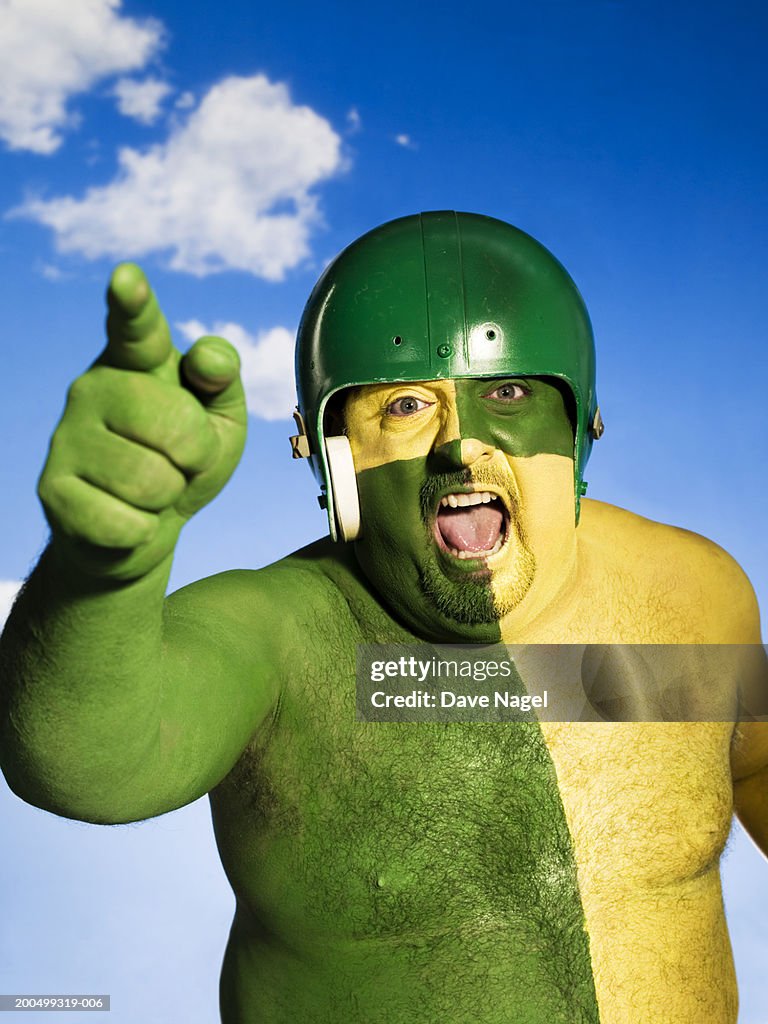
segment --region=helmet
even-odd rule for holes
[[[580,497],[587,487],[582,478],[593,440],[603,432],[596,398],[594,341],[586,307],[572,279],[551,253],[527,234],[502,221],[482,215],[442,211],[403,217],[378,227],[351,244],[327,267],[308,300],[298,331],[296,362],[298,406],[295,416],[301,434],[292,439],[295,457],[308,456],[322,490],[320,502],[327,507],[332,538],[353,539],[360,526],[353,464],[347,438],[325,437],[324,415],[331,396],[350,386],[375,383],[515,375],[560,378],[572,391],[576,413],[574,444],[575,510],[578,523]]]

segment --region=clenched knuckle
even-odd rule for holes
[[[58,473],[44,471],[38,483],[38,495],[45,508],[53,512],[60,512],[68,506],[67,494],[67,477]]]
[[[40,478],[37,485],[37,496],[44,506],[50,507],[52,495],[51,486],[50,475],[44,472]]]
[[[134,482],[134,493],[136,502],[141,506],[150,508],[166,504],[166,498],[167,488],[163,479],[163,474],[156,471],[142,473]]]
[[[66,422],[62,421],[57,428],[51,437],[49,445],[48,456],[48,464],[55,464],[60,462],[66,455],[71,446],[70,435],[70,431]]]
[[[75,379],[70,385],[67,392],[67,404],[72,405],[79,404],[91,394],[92,382],[88,374],[84,374]]]

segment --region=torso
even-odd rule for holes
[[[733,1023],[737,1017],[735,984],[717,867],[731,822],[730,722],[614,722],[483,724],[389,724],[355,722],[355,642],[409,637],[378,605],[349,568],[319,548],[318,559],[302,558],[303,598],[291,625],[282,699],[226,779],[211,794],[214,825],[224,866],[237,897],[237,911],[222,976],[223,1024],[282,1024],[289,1021],[385,1024],[540,1024]],[[600,603],[600,634],[631,643],[698,643],[707,624],[685,612],[696,603],[686,591],[685,568],[675,572],[680,594],[668,600],[669,617],[651,588],[604,586],[613,575],[597,543],[589,553],[590,573],[582,592]],[[561,628],[561,641],[546,634],[536,642],[590,643],[581,625],[590,616],[577,607]],[[636,602],[659,606],[658,624],[638,638]]]

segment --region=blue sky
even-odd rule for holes
[[[765,257],[766,253],[766,13],[756,2],[552,2],[465,5],[393,2],[372,12],[350,3],[261,5],[87,0],[0,0],[0,165],[3,185],[0,236],[6,386],[0,412],[0,479],[5,525],[0,541],[0,600],[28,572],[47,535],[33,489],[68,382],[96,356],[102,343],[103,291],[112,263],[134,257],[147,269],[182,347],[197,330],[224,326],[243,354],[252,414],[248,446],[241,466],[225,492],[186,529],[171,586],[233,566],[258,567],[318,536],[325,528],[306,466],[289,460],[292,339],[307,294],[323,266],[343,245],[382,220],[423,209],[459,208],[499,216],[535,235],[566,264],[585,296],[596,329],[599,393],[607,430],[587,470],[591,495],[712,537],[740,560],[767,607]],[[234,902],[218,865],[204,802],[145,825],[102,829],[64,821],[24,805],[0,785],[4,830],[0,878],[0,991],[111,991],[114,1022],[215,1021],[217,977]],[[768,951],[768,865],[736,831],[724,863],[728,913],[742,989],[741,1024],[767,1024],[764,968]]]

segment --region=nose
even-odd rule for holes
[[[494,453],[496,449],[493,445],[476,438],[461,439],[461,455],[463,463],[468,467],[476,464],[490,461],[493,457]]]
[[[448,472],[471,468],[476,465],[490,461],[493,457],[495,450],[494,446],[476,438],[457,438],[446,442],[436,444],[432,453],[432,460],[435,471]]]
[[[454,472],[468,469],[479,463],[490,461],[496,450],[493,445],[473,437],[461,437],[462,433],[458,406],[455,389],[443,396],[439,429],[434,439],[429,459],[434,472]]]

